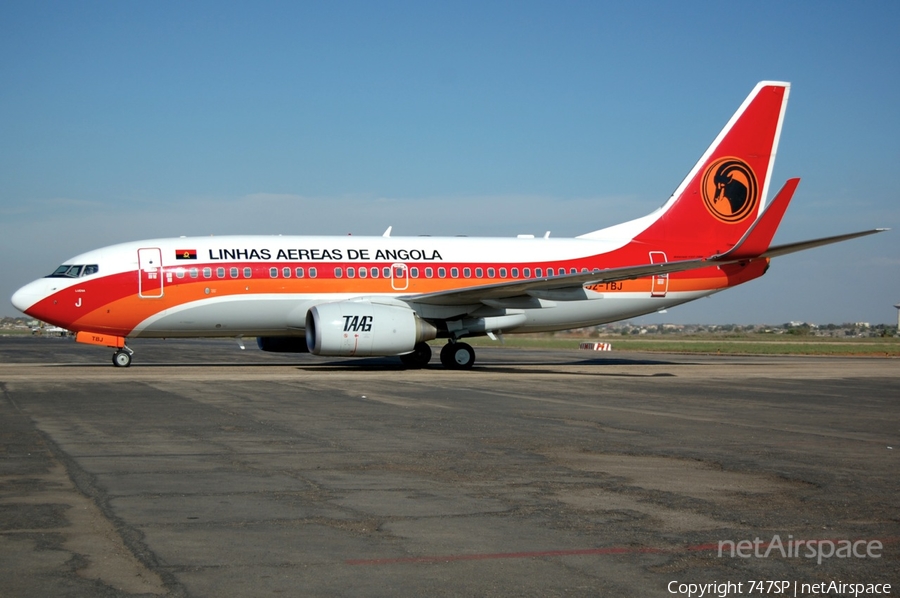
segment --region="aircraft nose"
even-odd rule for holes
[[[16,291],[11,298],[12,304],[21,312],[26,313],[26,310],[36,303],[41,297],[40,289],[37,287],[41,287],[41,281],[35,281],[24,286]]]

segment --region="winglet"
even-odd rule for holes
[[[755,258],[767,251],[796,189],[800,181],[799,177],[788,180],[773,200],[766,207],[764,211],[733,248],[720,257],[729,259],[740,258]]]

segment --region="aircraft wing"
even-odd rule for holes
[[[535,278],[450,290],[401,297],[403,301],[432,305],[465,305],[476,304],[485,300],[495,300],[528,295],[533,292],[580,288],[584,285],[633,279],[703,268],[728,263],[733,263],[740,260],[711,261],[706,259],[693,259],[662,263],[596,270],[586,273],[569,274],[551,277]]]
[[[756,255],[748,255],[741,250],[746,243],[741,243],[729,252],[708,258],[686,260],[595,270],[591,272],[512,281],[416,295],[408,295],[399,298],[407,302],[429,305],[456,306],[476,304],[485,301],[525,296],[542,292],[581,288],[585,285],[641,278],[744,262],[753,259],[771,258],[829,244],[882,232],[889,229],[880,228],[864,231],[769,247],[766,251]]]

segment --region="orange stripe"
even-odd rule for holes
[[[168,283],[168,275],[175,272],[175,267],[164,270],[164,292],[161,298],[142,298],[137,295],[137,276],[134,272],[121,275],[114,288],[121,289],[133,275],[133,294],[125,294],[104,302],[103,295],[107,288],[100,279],[83,293],[84,308],[95,307],[89,311],[71,308],[72,320],[61,324],[71,329],[91,331],[120,336],[126,335],[141,322],[162,311],[192,302],[216,297],[249,296],[264,294],[324,295],[329,294],[380,294],[409,295],[461,289],[496,283],[528,280],[523,278],[409,278],[407,289],[394,289],[390,278],[336,278],[321,276],[314,278],[268,278],[270,265],[254,264],[253,269],[254,278],[190,278],[188,273],[182,279],[175,276]],[[752,260],[745,266],[733,265],[673,274],[669,276],[667,292],[690,292],[716,290],[746,282],[763,274],[768,260]],[[602,293],[650,293],[653,285],[651,277],[594,285],[587,288]],[[244,266],[235,266],[242,275]],[[225,265],[227,273],[232,266]]]

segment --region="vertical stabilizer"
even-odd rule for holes
[[[706,256],[726,252],[740,240],[764,209],[790,87],[786,82],[760,82],[752,91],[664,206],[649,216],[613,228],[586,234],[581,238],[600,238],[614,230],[617,235],[627,234],[635,239],[658,247],[667,246],[677,250],[680,255]]]

